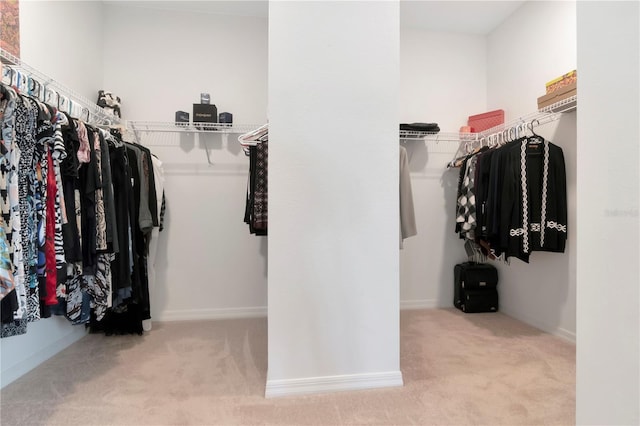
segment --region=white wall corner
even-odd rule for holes
[[[38,366],[47,360],[81,339],[88,334],[84,327],[74,327],[71,332],[58,339],[42,348],[38,348],[26,357],[13,364],[9,365],[10,361],[2,362],[2,369],[0,373],[0,389],[11,383]],[[10,339],[16,339],[25,338],[22,336],[16,336],[4,340],[3,345],[11,345]]]
[[[342,391],[348,391],[392,387],[399,387],[403,386],[403,379],[401,371],[394,371],[390,372],[344,375],[278,380],[267,380],[265,394],[265,398],[323,393]]]
[[[532,326],[552,335],[559,337],[571,343],[576,344],[576,332],[567,329],[557,325],[548,324],[543,320],[541,320],[532,316],[524,315],[516,309],[505,308],[501,305],[500,310],[503,314]]]

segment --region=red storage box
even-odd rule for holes
[[[468,125],[472,128],[472,132],[481,132],[504,123],[504,110],[499,109],[481,114],[469,116],[468,121]]]

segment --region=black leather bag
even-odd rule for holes
[[[495,288],[491,289],[477,290],[466,290],[464,293],[464,297],[460,308],[463,312],[468,313],[497,312],[499,307],[499,299],[497,290]]]
[[[454,266],[454,306],[464,312],[498,312],[499,304],[497,288],[498,280],[497,270],[493,265],[470,262],[465,262]]]

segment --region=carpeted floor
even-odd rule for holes
[[[466,315],[452,309],[401,312],[401,367],[406,386],[396,388],[270,399],[264,398],[267,363],[266,319],[156,323],[153,330],[142,337],[89,335],[2,390],[0,419],[2,426],[51,424],[66,425],[156,425],[181,424],[204,425],[263,424],[305,425],[374,424],[460,425],[575,424],[575,346],[499,313]]]

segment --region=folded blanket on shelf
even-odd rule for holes
[[[440,129],[437,123],[401,123],[399,129],[407,131],[415,131],[429,133],[439,133]]]

